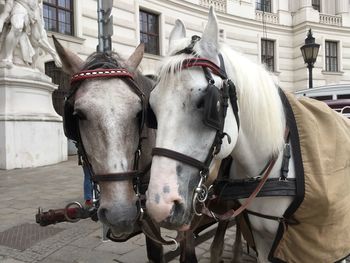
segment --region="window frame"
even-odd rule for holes
[[[325,57],[325,71],[328,72],[340,72],[339,65],[339,43],[338,41],[330,40],[325,40],[325,49],[324,53]],[[334,45],[335,47],[335,56],[334,54],[330,54],[332,49],[332,46],[329,45]],[[335,59],[335,62],[331,60]],[[335,68],[332,67],[335,66]]]
[[[47,6],[55,9],[56,16],[56,20],[51,19],[49,20],[55,21],[55,24],[57,31],[53,31],[48,28],[45,20],[50,18],[45,18],[43,14],[44,24],[45,28],[47,31],[54,32],[70,36],[74,36],[75,34],[74,14],[74,0],[70,0],[70,8],[63,7],[58,5],[58,0],[54,0],[56,1],[56,4],[54,4],[50,3],[45,0],[43,0],[43,13],[44,11],[44,6]],[[59,29],[59,25],[60,23],[69,24],[59,20],[59,10],[60,10],[71,13],[70,14],[70,27],[71,33],[69,34],[60,32]]]
[[[256,0],[256,10],[264,12],[272,13],[272,0]]]
[[[276,72],[277,68],[276,67],[276,41],[271,39],[261,38],[260,45],[261,52],[260,53],[260,60],[262,64],[264,64],[266,69],[271,72]],[[267,45],[268,44],[272,44],[272,55],[270,54],[265,54],[264,50],[267,51],[267,53],[269,49]],[[272,59],[272,69],[268,63],[266,63],[266,56],[270,56],[268,58]],[[265,42],[265,50],[263,47],[263,46]]]
[[[159,56],[161,52],[160,47],[161,49],[160,40],[160,30],[161,32],[160,25],[160,16],[158,13],[147,10],[140,8],[139,11],[139,25],[140,43],[144,43],[145,45],[145,53]],[[151,49],[149,44],[141,41],[144,39],[142,38],[144,35],[147,36],[148,41],[150,37],[154,37],[156,40],[156,47],[152,47],[153,49],[154,50]],[[156,32],[149,32],[149,24],[150,26],[149,17],[151,17],[152,16],[155,18],[156,24],[155,23]],[[146,14],[147,19],[146,24],[147,31],[143,31],[143,26],[141,19],[142,13]]]
[[[319,11],[317,12],[321,12],[321,0],[312,0],[312,5],[313,9]]]
[[[53,91],[52,96],[52,103],[55,110],[60,116],[63,116],[64,112],[64,100],[66,96],[69,92],[70,86],[70,75],[66,73],[61,69],[63,68],[58,68],[55,64],[55,62],[50,60],[45,62],[44,65],[45,70],[45,74],[51,78],[52,82],[59,86],[58,87],[57,89]]]

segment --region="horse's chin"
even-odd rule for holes
[[[191,225],[191,224],[187,222],[191,220],[181,221],[171,220],[174,218],[168,218],[168,219],[160,223],[160,226],[167,229],[171,230],[175,230],[181,232],[182,232],[186,231],[190,229]]]
[[[111,226],[109,228],[111,232],[113,238],[118,239],[123,239],[125,238],[134,232],[134,228],[131,224],[130,226],[124,227],[122,228]]]

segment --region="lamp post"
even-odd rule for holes
[[[315,44],[315,39],[312,35],[312,33],[311,29],[309,29],[307,37],[305,40],[305,44],[300,48],[303,56],[304,62],[307,63],[307,67],[309,71],[309,88],[313,88],[312,70],[316,61],[319,50],[320,45],[316,43]]]

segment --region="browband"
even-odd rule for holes
[[[182,69],[184,69],[192,67],[204,67],[208,68],[215,74],[219,76],[224,79],[227,79],[227,76],[225,72],[218,67],[215,63],[205,58],[201,58],[197,57],[195,58],[193,58],[185,59],[182,64]]]
[[[103,69],[85,70],[80,72],[73,75],[71,79],[71,84],[80,81],[87,79],[105,77],[121,77],[119,78],[125,77],[133,79],[134,78],[133,74],[126,69],[122,68],[117,68],[113,69]]]

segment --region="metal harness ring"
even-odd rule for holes
[[[78,202],[76,201],[74,202],[68,203],[65,208],[64,211],[64,215],[67,221],[70,222],[75,223],[73,222],[77,222],[81,219],[79,218],[77,218],[73,219],[68,216],[68,209],[73,207],[76,206],[81,209],[84,207]]]

